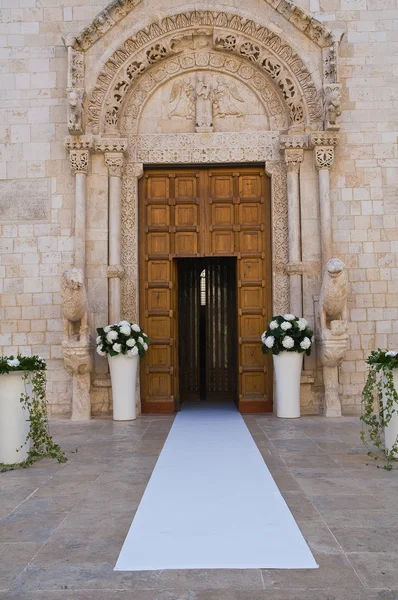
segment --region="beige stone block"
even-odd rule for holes
[[[17,322],[16,320],[2,320],[0,324],[0,329],[1,333],[15,333],[18,331]]]
[[[30,278],[31,277],[26,277],[23,281],[23,291],[24,293],[37,292],[41,292],[43,287],[41,278],[36,277]]]
[[[34,293],[33,296],[33,305],[51,305],[52,303],[52,294],[50,293]]]
[[[15,300],[15,304],[22,307],[26,306],[30,306],[32,303],[32,294],[30,293],[21,293],[16,295]],[[11,305],[11,301],[9,299],[9,305]]]

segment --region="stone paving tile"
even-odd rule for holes
[[[256,443],[320,566],[319,570],[207,570],[124,573],[113,572],[113,567],[161,449],[175,417],[145,415],[130,423],[117,423],[105,418],[77,424],[66,420],[51,422],[51,429],[59,443],[78,453],[69,453],[70,462],[63,466],[45,460],[26,471],[17,471],[0,475],[0,506],[6,507],[0,515],[7,542],[0,536],[3,546],[12,547],[0,577],[5,573],[2,585],[11,586],[6,592],[0,590],[0,600],[148,600],[398,600],[398,553],[398,472],[387,473],[370,461],[359,441],[360,424],[357,418],[326,419],[321,417],[304,417],[293,422],[270,416],[249,415],[244,417]]]
[[[38,551],[41,547],[41,543],[25,543],[27,542],[18,543],[12,542],[14,543],[0,543],[0,590],[7,590],[16,578]]]

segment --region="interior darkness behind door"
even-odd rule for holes
[[[178,259],[178,313],[179,335],[179,378],[180,400],[184,401],[204,399],[236,399],[237,393],[237,329],[236,284],[236,258],[207,258],[205,259]]]

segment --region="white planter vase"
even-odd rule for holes
[[[398,414],[396,411],[392,416],[392,417],[384,432],[386,449],[390,452],[397,438],[398,434]],[[393,369],[392,373],[393,375],[393,381],[395,390],[398,392],[398,369]],[[383,402],[385,406],[386,401],[383,393]],[[395,453],[395,457],[398,457],[398,453]]]
[[[13,371],[9,373],[0,375],[0,462],[8,464],[21,463],[27,458],[30,445],[26,440],[29,430],[29,412],[20,402],[21,394],[25,392],[25,383],[23,379],[25,371]]]
[[[274,366],[276,386],[276,398],[277,416],[281,418],[296,418],[300,417],[300,383],[303,360],[304,353],[282,351],[277,355],[273,355]]]
[[[136,385],[137,371],[139,356],[129,357],[126,355],[122,354],[112,357],[108,354],[108,359],[111,376],[112,386],[113,408],[113,420],[118,421],[127,421],[136,419]]]

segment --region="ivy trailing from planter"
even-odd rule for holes
[[[386,448],[384,435],[385,429],[398,409],[398,394],[393,381],[393,369],[398,368],[398,352],[378,350],[372,351],[366,362],[370,366],[365,386],[362,393],[362,412],[361,419],[363,426],[361,433],[361,440],[369,449],[367,454],[375,459],[383,458],[385,462],[384,468],[389,471],[393,469],[393,464],[398,454],[398,435],[391,449]]]
[[[37,461],[47,457],[55,459],[60,463],[67,462],[67,457],[59,445],[54,442],[50,434],[47,413],[46,390],[46,361],[38,356],[25,357],[19,356],[0,357],[0,374],[5,374],[15,371],[25,371],[23,376],[26,391],[27,384],[31,386],[31,394],[25,392],[21,394],[20,401],[29,413],[29,431],[26,440],[30,445],[27,458],[20,463],[10,464],[0,463],[0,472],[29,467]]]

